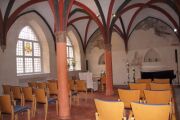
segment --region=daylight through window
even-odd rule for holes
[[[30,26],[25,26],[20,32],[19,37],[18,35],[18,40],[16,48],[16,60],[17,70],[17,74],[30,74],[42,72],[41,61],[41,48],[39,42],[39,41],[33,30],[32,30]]]

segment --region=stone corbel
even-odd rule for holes
[[[112,46],[111,43],[105,43],[105,50],[111,51]]]
[[[5,48],[6,50],[6,45],[1,45],[1,48],[4,53]]]
[[[57,44],[59,42],[66,42],[66,31],[59,31],[55,33],[56,39]]]
[[[3,44],[4,43],[3,40],[3,36],[4,35],[0,34],[0,46],[3,52],[4,52],[5,48],[6,50],[6,46],[7,45]]]

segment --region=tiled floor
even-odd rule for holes
[[[94,102],[94,98],[96,98],[108,100],[117,100],[118,98],[117,94],[113,96],[106,96],[104,93],[100,92],[96,92],[92,93],[88,93],[88,97],[86,102],[85,99],[82,98],[82,95],[81,97],[79,106],[78,104],[74,102],[72,103],[71,112],[71,119],[69,120],[95,120],[95,112],[96,110]],[[55,105],[49,105],[48,115],[47,120],[59,120],[57,115],[56,114]],[[30,119],[33,120],[44,120],[44,109],[43,105],[39,105],[41,106],[38,106],[38,110],[35,117]],[[175,92],[177,105],[179,110],[180,110],[180,88],[176,87],[178,88],[175,88]],[[19,114],[19,120],[27,120],[26,118],[26,114]],[[10,120],[10,116],[8,115],[4,115],[6,116],[2,119],[5,120]]]

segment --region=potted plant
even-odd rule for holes
[[[75,68],[76,64],[75,60],[73,59],[71,63],[73,67],[73,70]]]

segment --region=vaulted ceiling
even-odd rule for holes
[[[67,25],[73,27],[79,35],[81,39],[83,45],[85,50],[90,39],[95,32],[99,30],[100,27],[104,31],[110,33],[113,31],[117,32],[123,39],[126,46],[128,40],[136,25],[146,18],[149,17],[153,17],[159,19],[163,21],[167,24],[173,29],[178,29],[177,34],[179,34],[180,28],[180,4],[179,0],[74,0],[72,7],[70,9],[70,13],[68,16],[68,21]],[[6,40],[4,40],[3,36],[6,35],[11,26],[17,19],[25,14],[32,13],[39,15],[49,27],[53,34],[54,28],[54,18],[48,0],[0,0],[0,42],[1,47],[6,44]],[[53,0],[56,1],[58,4],[58,0]],[[66,0],[69,1],[71,0]],[[69,2],[64,2],[67,3]]]

